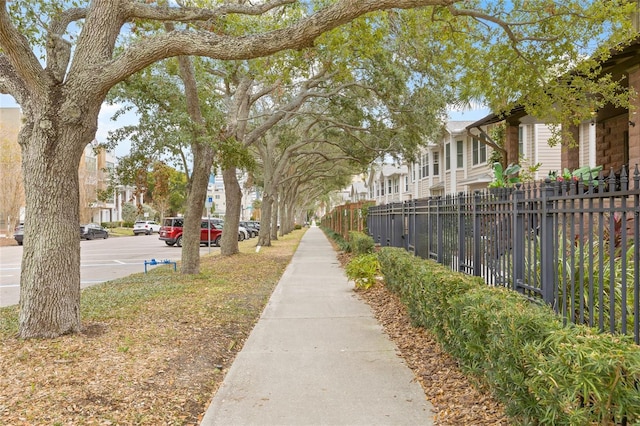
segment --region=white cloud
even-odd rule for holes
[[[123,107],[123,104],[116,104],[112,105],[104,103],[101,109],[98,120],[98,130],[97,128],[96,138],[98,142],[105,142],[110,131],[113,131],[128,125],[133,125],[138,123],[138,119],[135,112],[131,111],[123,115],[119,116],[117,120],[112,120],[112,116],[120,109]],[[131,145],[130,141],[121,141],[114,151],[116,156],[120,157],[128,154],[130,150]]]

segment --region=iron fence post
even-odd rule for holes
[[[409,201],[411,208],[411,218],[409,222],[409,244],[410,242],[409,248],[415,257],[416,251],[416,241],[417,237],[416,228],[416,200],[414,199]]]
[[[525,232],[524,225],[525,221],[524,214],[524,192],[521,188],[521,184],[518,183],[513,193],[513,208],[512,212],[513,218],[513,229],[512,233],[513,237],[513,260],[512,281],[513,289],[517,291],[522,291],[518,284],[524,279],[524,261],[525,255],[524,251],[525,243]]]
[[[481,193],[478,189],[474,193],[473,216],[473,276],[481,276],[481,217],[480,213]]]
[[[403,248],[409,252],[408,224],[409,211],[408,204],[408,200],[401,203],[402,209],[402,236]]]
[[[426,212],[426,231],[425,235],[426,243],[426,258],[432,258],[432,235],[433,237],[432,229],[433,225],[432,224],[432,213],[431,209],[433,198],[429,197],[427,201]]]
[[[555,308],[556,278],[555,280],[557,266],[554,261],[554,241],[557,237],[554,233],[554,217],[551,211],[553,207],[553,202],[550,198],[554,195],[554,189],[549,178],[546,178],[543,190],[541,194],[542,198],[542,206],[540,230],[540,247],[541,289],[543,300]]]
[[[465,258],[466,253],[465,252],[465,196],[464,192],[459,192],[458,197],[458,261],[458,272],[464,272]]]
[[[436,262],[443,264],[443,248],[444,244],[443,215],[441,214],[442,198],[441,196],[436,199],[436,230],[437,234],[436,247]]]

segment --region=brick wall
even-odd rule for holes
[[[628,152],[625,147],[625,139],[628,135],[630,125],[629,124],[628,114],[625,113],[597,124],[596,137],[596,159],[597,164],[602,165],[605,176],[612,167],[614,171],[618,172],[622,165],[626,163]]]
[[[569,147],[567,144],[563,143],[561,149],[561,167],[563,171],[566,168],[570,170],[573,170],[580,167],[579,149],[577,146],[573,147]],[[579,139],[579,126],[572,126],[571,131],[575,145]]]
[[[519,126],[508,125],[506,131],[506,135],[505,148],[507,152],[507,165],[519,163]]]

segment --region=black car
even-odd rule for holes
[[[106,239],[109,235],[107,230],[99,225],[95,224],[80,225],[80,235],[81,239],[92,240],[97,238],[101,238]]]
[[[19,224],[14,230],[14,238],[16,241],[18,245],[23,245],[24,225],[25,224]]]

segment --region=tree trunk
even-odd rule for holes
[[[279,199],[279,195],[277,191],[275,191],[272,203],[271,218],[271,233],[270,233],[272,241],[278,241],[278,234],[279,228],[278,224],[280,221],[279,213],[280,215]]]
[[[208,182],[213,162],[214,150],[211,144],[203,143],[194,143],[192,146],[194,165],[188,186],[184,225],[183,229],[181,261],[181,272],[184,274],[198,274],[200,262],[200,232],[202,219],[202,215],[205,204]]]
[[[237,179],[235,167],[229,167],[222,171],[223,175],[226,203],[224,228],[222,236],[221,249],[221,255],[226,256],[235,254],[239,252],[238,239],[239,216],[240,216],[242,194],[240,186]]]
[[[265,190],[263,194],[262,204],[261,211],[261,227],[259,232],[259,236],[257,246],[271,246],[271,221],[273,206],[273,197],[270,191]]]
[[[22,148],[22,167],[27,207],[26,212],[20,286],[19,338],[51,338],[80,331],[80,268],[79,189],[78,167],[86,142],[92,140],[95,135],[100,99],[96,105],[82,109],[82,114],[74,114],[63,106],[52,107],[49,111],[37,111],[26,109],[23,127],[19,135],[19,141]],[[45,105],[61,105],[57,102],[41,103]]]

